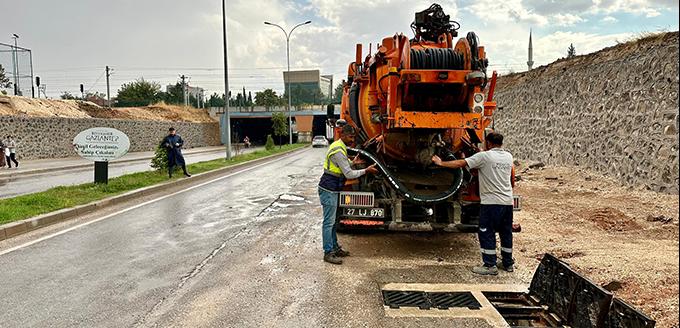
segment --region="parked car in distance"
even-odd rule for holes
[[[328,145],[328,140],[323,136],[317,135],[319,136],[314,136],[314,137],[312,141],[312,147],[327,147]]]

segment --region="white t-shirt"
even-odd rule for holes
[[[513,205],[513,198],[511,180],[511,173],[513,165],[513,158],[510,153],[500,148],[492,148],[491,150],[480,152],[466,159],[467,165],[472,169],[478,169],[479,175],[479,185],[481,204],[486,205]]]

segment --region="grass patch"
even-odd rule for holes
[[[60,186],[41,192],[0,200],[0,224],[8,223],[59,210],[85,204],[129,191],[168,181],[167,172],[149,171],[129,174],[109,179],[108,185],[90,183],[70,186]],[[232,157],[232,160],[219,159],[195,163],[187,166],[190,174],[197,174],[253,160],[267,156],[303,147],[308,144],[293,144],[275,148],[269,151],[265,150],[259,150],[254,152]],[[182,173],[176,173],[172,179],[180,179]]]

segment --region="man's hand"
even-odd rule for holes
[[[436,155],[433,155],[432,160],[433,163],[438,166],[442,166],[442,161],[440,157]]]
[[[376,164],[373,164],[365,169],[366,173],[375,174],[377,174],[379,172],[377,168],[376,169]]]
[[[181,145],[179,143],[175,143],[175,146],[178,147]]]

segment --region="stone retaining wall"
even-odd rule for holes
[[[131,142],[130,152],[154,150],[166,134],[169,127],[174,126],[185,141],[186,148],[221,145],[219,123],[195,123],[156,121],[137,121],[93,118],[70,118],[50,117],[44,118],[9,116],[0,116],[0,136],[3,140],[8,135],[13,135],[18,144],[17,149],[18,158],[29,159],[70,157],[77,156],[72,147],[72,140],[80,132],[91,127],[108,127],[117,129],[127,134]]]
[[[505,135],[505,146],[518,158],[537,160],[550,164],[582,166],[615,178],[630,186],[639,186],[661,192],[678,193],[678,87],[678,33],[674,32],[653,40],[621,45],[589,55],[561,61],[524,73],[520,73],[501,78],[496,96],[499,106],[504,106],[495,114],[495,128]]]

